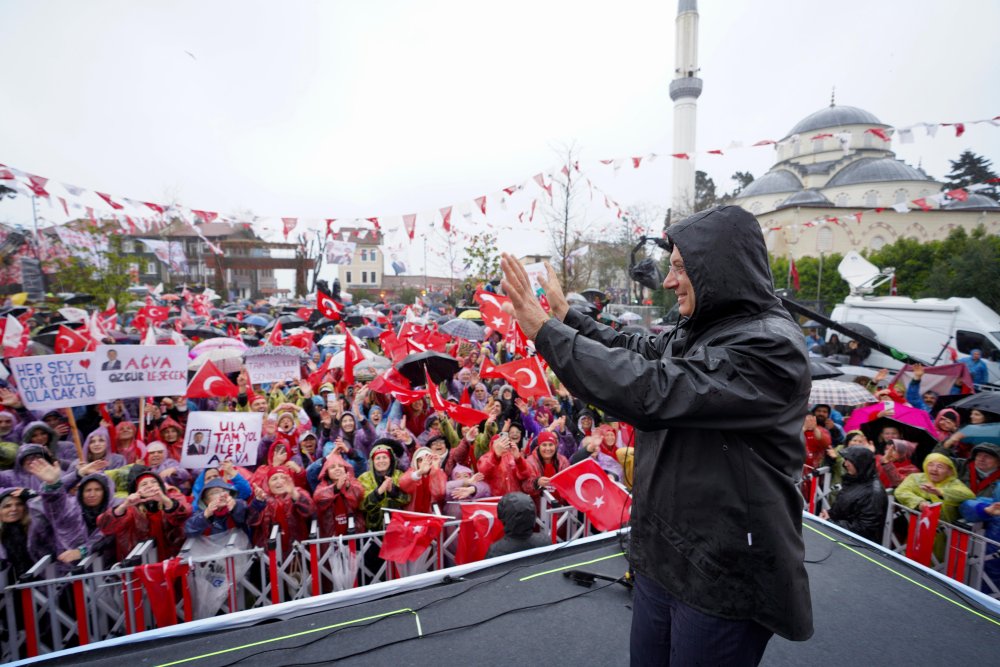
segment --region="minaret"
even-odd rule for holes
[[[673,153],[685,153],[690,159],[672,159],[673,173],[671,207],[675,218],[692,213],[694,208],[696,116],[697,100],[702,91],[702,80],[698,77],[699,69],[697,62],[698,32],[698,21],[697,0],[678,0],[678,10],[675,23],[676,28],[675,77],[670,84],[669,92],[674,104],[674,114]]]

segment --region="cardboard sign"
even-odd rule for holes
[[[180,463],[183,467],[191,469],[201,469],[219,464],[226,460],[231,460],[236,466],[256,465],[258,447],[262,433],[263,414],[251,412],[219,412],[195,411],[190,413],[188,418]]]
[[[82,406],[99,402],[93,369],[93,353],[75,353],[71,354],[45,355],[10,359],[11,368],[17,383],[19,393],[24,404],[30,410],[46,411],[57,408]]]
[[[183,346],[161,345],[99,345],[93,355],[93,369],[97,386],[97,392],[101,402],[122,398],[149,396],[178,396],[186,393],[187,383],[188,350]]]
[[[245,367],[248,373],[252,384],[268,383],[281,381],[296,382],[301,378],[300,362],[301,354],[297,348],[288,348],[276,347],[274,348],[255,348],[252,354],[245,355]]]

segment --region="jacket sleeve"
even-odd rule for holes
[[[97,525],[105,535],[114,535],[130,529],[134,525],[135,519],[135,507],[125,507],[124,515],[119,516],[114,513],[115,507],[110,507],[98,517]]]
[[[196,511],[186,521],[184,526],[185,534],[189,537],[193,537],[201,535],[209,528],[209,522],[203,511]]]
[[[536,347],[571,393],[617,414],[641,430],[655,430],[671,427],[764,431],[773,427],[774,414],[781,414],[809,388],[804,383],[808,379],[802,343],[773,330],[784,327],[784,319],[766,315],[756,319],[745,318],[740,327],[721,331],[694,346],[685,357],[669,357],[665,336],[635,336],[618,334],[571,309],[563,323],[551,318],[542,327],[535,339]]]
[[[920,380],[913,379],[907,384],[906,395],[906,400],[914,407],[928,412],[931,410],[922,399],[920,391]]]
[[[920,488],[923,475],[922,473],[915,473],[906,477],[898,487],[894,490],[894,497],[898,502],[911,509],[917,509],[921,502],[935,502],[928,499],[926,495]]]
[[[399,479],[399,488],[406,493],[412,495],[422,484],[426,484],[430,481],[428,477],[416,478],[416,471],[412,470],[408,470],[403,473]]]
[[[176,503],[172,510],[163,512],[164,518],[164,523],[168,525],[180,526],[186,522],[187,518],[191,515],[192,511],[191,507],[184,496],[178,492],[172,490],[168,490],[169,497]]]
[[[993,504],[990,500],[982,498],[975,498],[977,499],[963,501],[959,508],[962,518],[971,523],[989,521],[993,517],[986,512],[986,508]]]

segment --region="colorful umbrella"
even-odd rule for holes
[[[458,338],[471,341],[483,341],[485,334],[484,327],[481,326],[470,320],[458,317],[449,320],[440,325],[440,330],[445,333]]]
[[[861,405],[877,401],[875,396],[855,382],[844,382],[832,379],[813,379],[809,400],[810,404],[825,404],[833,406]]]

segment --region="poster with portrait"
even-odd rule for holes
[[[237,466],[252,466],[256,464],[259,443],[262,435],[263,414],[250,412],[222,412],[196,411],[189,414],[180,463],[183,467],[198,470],[217,465],[229,459]]]
[[[94,362],[94,372],[99,400],[105,402],[115,399],[148,396],[182,396],[187,388],[188,351],[184,346],[162,345],[99,345],[93,354]]]
[[[339,241],[331,239],[327,241],[326,248],[326,254],[327,264],[348,265],[352,263],[353,256],[357,246],[356,242]]]

